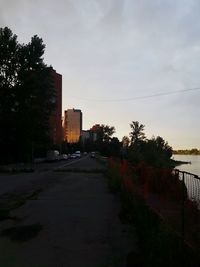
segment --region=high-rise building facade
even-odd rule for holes
[[[63,139],[62,136],[63,136],[62,133],[62,75],[57,73],[53,68],[51,71],[51,73],[55,89],[55,98],[51,100],[55,103],[55,109],[51,115],[50,118],[50,138],[54,145],[60,145]]]
[[[65,111],[64,116],[64,124],[63,122],[64,130],[64,140],[68,142],[69,143],[75,143],[79,142],[81,136],[82,126],[82,114],[81,110],[77,109],[69,109]]]

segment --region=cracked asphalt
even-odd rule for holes
[[[0,267],[125,267],[127,254],[136,248],[136,238],[134,230],[131,226],[121,224],[118,216],[120,209],[120,201],[118,196],[109,192],[104,174],[96,171],[105,168],[100,164],[87,156],[69,163],[61,164],[62,172],[53,171],[54,167],[49,167],[46,171],[29,174],[5,175],[0,175],[0,196],[3,197],[7,193],[14,193],[19,196],[37,190],[41,190],[38,195],[31,199],[29,199],[21,206],[11,211],[12,217],[17,219],[7,219],[0,222],[0,231],[13,227],[25,226],[35,224],[39,224],[43,227],[34,237],[24,241],[13,241],[7,236],[0,236]],[[73,167],[74,171],[66,171]]]

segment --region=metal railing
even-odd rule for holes
[[[179,179],[183,182],[183,185],[185,185],[187,189],[187,195],[189,199],[198,203],[198,204],[200,208],[200,178],[199,176],[185,171],[181,171],[175,168],[174,173],[178,175]]]
[[[182,239],[182,244],[186,244],[190,247],[200,252],[200,177],[194,174],[176,169],[160,169],[143,164],[133,167],[126,162],[122,162],[121,165],[117,162],[112,160],[110,163],[110,169],[112,173],[113,180],[112,182],[114,187],[122,189],[130,194],[139,195],[139,199],[143,199],[149,208],[158,215],[160,219],[166,223],[176,234],[176,235]]]
[[[200,245],[200,177],[197,175],[188,172],[182,171],[175,169],[173,174],[177,175],[182,183],[182,197],[180,209],[181,219],[180,217],[181,223],[181,234],[183,239],[193,246],[199,249]]]

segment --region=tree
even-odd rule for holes
[[[166,158],[171,158],[172,154],[172,150],[173,151],[171,146],[169,146],[168,142],[165,141],[162,137],[158,136],[155,139],[153,136],[152,141],[155,142],[157,149],[161,154],[162,152],[164,156],[165,155]]]
[[[154,166],[159,167],[170,167],[171,164],[171,160],[170,159],[172,155],[172,149],[168,144],[162,137],[159,136],[155,137],[157,138],[153,137],[145,142],[143,144],[141,149],[142,153],[142,160]]]
[[[5,27],[6,28],[0,28],[0,88],[1,96],[3,96],[2,93],[4,93],[10,89],[11,89],[16,85],[18,81],[17,72],[19,68],[18,64],[17,57],[19,50],[20,47],[17,41],[17,36],[13,34],[11,30],[9,28]],[[11,94],[8,95],[11,97]]]
[[[0,131],[0,149],[5,153],[0,154],[8,158],[9,156],[8,150],[11,150],[15,143],[16,127],[15,128],[16,122],[16,105],[17,107],[16,98],[16,93],[15,88],[18,83],[18,79],[17,74],[19,67],[18,67],[16,55],[18,54],[19,49],[19,45],[17,41],[17,36],[12,34],[12,31],[6,27],[5,29],[0,28],[0,126],[1,130]]]
[[[130,133],[131,143],[132,144],[136,144],[140,141],[141,141],[145,140],[144,127],[146,127],[142,124],[141,124],[137,121],[132,121],[132,124],[131,122],[130,126],[132,130]]]
[[[198,149],[197,148],[193,148],[190,150],[190,154],[194,155],[198,155],[199,153]]]
[[[51,67],[46,66],[42,58],[45,48],[42,39],[35,35],[28,44],[19,44],[17,41],[17,36],[13,34],[11,30],[7,28],[0,28],[0,114],[0,123],[1,127],[0,138],[0,146],[7,155],[4,154],[4,159],[11,155],[14,157],[9,159],[10,161],[15,160],[26,160],[30,159],[33,153],[33,150],[38,151],[44,150],[49,140],[49,117],[54,107],[54,103],[51,101],[55,95],[54,86],[51,74]]]
[[[100,126],[99,124],[97,128],[96,126],[96,129],[92,131],[94,135],[95,134],[96,135],[96,139],[98,143],[107,142],[109,142],[110,141],[112,136],[115,132],[115,128],[116,127],[112,126],[101,124]]]
[[[93,129],[93,133],[95,134],[96,138],[96,140],[93,145],[96,149],[97,150],[104,155],[109,156],[111,153],[111,145],[116,146],[113,144],[111,144],[112,138],[112,136],[115,132],[115,128],[116,127],[112,126],[101,124],[102,125],[97,125],[99,126],[95,128],[95,132]],[[114,138],[114,144],[115,142],[116,141]]]
[[[102,130],[102,137],[103,141],[107,142],[110,141],[112,136],[115,132],[115,128],[114,126],[102,125],[101,124]]]
[[[129,160],[136,164],[142,161],[143,161],[151,165],[158,167],[167,167],[171,166],[171,161],[170,159],[172,155],[172,149],[168,144],[161,136],[153,137],[150,139],[146,139],[144,132],[144,128],[145,126],[137,121],[133,121],[130,125],[132,129],[132,132],[130,133],[131,141],[131,146],[129,146],[128,152],[128,156]]]

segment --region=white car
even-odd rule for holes
[[[92,157],[90,158],[95,158],[95,152],[91,152],[90,156]]]
[[[81,156],[81,152],[80,151],[76,151],[75,154],[77,158],[80,158]]]
[[[77,155],[74,153],[70,155],[70,158],[73,159],[77,158]]]

